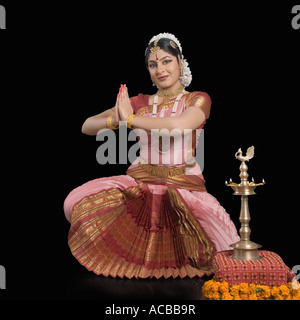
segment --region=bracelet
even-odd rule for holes
[[[108,117],[107,120],[107,127],[110,129],[115,130],[119,128],[119,125],[116,127],[113,126],[112,121],[112,120],[114,116],[112,115]]]
[[[133,129],[132,125],[131,125],[133,120],[136,115],[135,114],[131,114],[127,117],[126,121],[127,123],[127,127],[131,129]]]

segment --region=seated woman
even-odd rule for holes
[[[207,275],[213,273],[212,260],[215,252],[230,249],[229,245],[240,240],[236,229],[228,214],[215,198],[206,191],[201,170],[193,155],[201,130],[209,116],[211,104],[209,95],[203,92],[188,92],[184,90],[190,83],[192,78],[187,62],[183,59],[181,45],[176,37],[168,33],[162,33],[151,39],[145,53],[146,65],[153,83],[159,89],[155,95],[140,94],[129,99],[127,86],[122,84],[114,107],[88,119],[83,123],[82,132],[89,135],[96,135],[101,128],[118,129],[119,121],[126,121],[128,127],[135,130],[140,139],[140,155],[130,166],[125,175],[100,178],[88,182],[70,192],[65,201],[64,208],[66,217],[71,224],[68,241],[72,253],[81,264],[98,275],[126,278],[169,277],[191,277]],[[182,136],[187,132],[192,132],[192,143],[182,143],[182,139],[175,138],[168,144],[164,144],[157,133],[163,129],[167,132],[177,132],[177,136]]]

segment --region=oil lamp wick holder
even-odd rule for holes
[[[265,183],[264,178],[261,183],[256,184],[252,177],[252,182],[248,182],[248,176],[249,176],[247,172],[248,168],[245,162],[253,158],[254,154],[254,146],[247,148],[246,156],[243,156],[241,148],[235,153],[235,158],[241,161],[240,170],[240,175],[241,181],[239,184],[232,182],[231,178],[229,182],[225,181],[225,185],[231,187],[234,191],[234,195],[241,195],[241,206],[240,215],[239,219],[241,223],[240,234],[240,241],[236,243],[229,245],[234,249],[233,253],[230,257],[231,259],[240,260],[258,260],[262,257],[258,253],[258,249],[262,246],[250,240],[250,235],[251,231],[249,227],[250,217],[248,202],[248,195],[255,195],[254,189],[260,185],[264,185]]]

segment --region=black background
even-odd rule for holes
[[[0,265],[5,266],[7,273],[7,289],[0,292],[0,299],[64,299],[69,285],[82,268],[71,254],[67,244],[69,224],[64,217],[63,200],[72,189],[92,179],[125,173],[128,165],[99,165],[96,160],[96,151],[100,144],[96,139],[82,134],[81,125],[86,118],[113,106],[120,84],[126,83],[131,96],[155,92],[144,64],[144,51],[151,37],[161,32],[173,33],[181,41],[184,56],[188,60],[193,76],[189,91],[206,91],[212,98],[211,116],[205,127],[205,160],[204,175],[208,192],[215,196],[230,215],[239,230],[240,198],[232,195],[231,189],[223,184],[225,180],[239,181],[239,162],[233,157],[239,147],[245,152],[249,146],[255,145],[255,156],[248,164],[250,176],[257,182],[264,178],[267,185],[257,188],[257,195],[249,197],[251,220],[251,239],[262,245],[262,249],[277,252],[290,268],[300,263],[298,233],[298,186],[299,180],[298,155],[299,63],[299,48],[300,30],[294,30],[291,25],[291,9],[296,2],[217,3],[200,1],[196,2],[174,3],[169,2],[96,4],[89,2],[26,3],[14,5],[1,1],[7,11],[7,31],[1,31],[1,115],[2,176],[0,238]]]

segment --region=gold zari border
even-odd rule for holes
[[[149,230],[139,223],[127,210],[125,202],[133,200],[145,186],[143,182],[135,186],[122,191],[117,188],[106,190],[90,196],[84,199],[75,206],[72,214],[69,244],[72,253],[82,265],[94,273],[106,276],[133,278],[149,278],[190,277],[208,275],[213,272],[211,262],[214,249],[206,237],[200,226],[186,207],[177,190],[172,188],[167,188],[169,198],[172,206],[176,213],[178,221],[172,228],[154,230]],[[138,213],[151,218],[151,226],[156,225],[159,221],[161,213],[155,212],[150,210]],[[202,246],[205,262],[199,258],[199,250]],[[178,267],[170,267],[170,263],[178,265]],[[186,256],[189,260],[189,265],[184,260]],[[150,267],[155,265],[164,267]],[[106,209],[105,213],[100,211]],[[147,208],[141,207],[144,211]]]

